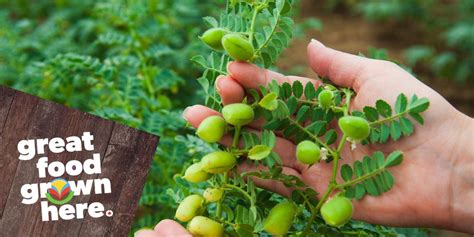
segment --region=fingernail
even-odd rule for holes
[[[189,106],[187,107],[183,110],[182,117],[184,119],[187,121],[186,116],[188,110],[192,107],[194,106]]]
[[[142,229],[141,229],[137,231],[134,233],[134,237],[138,237],[147,232],[151,230],[149,229],[144,229],[146,228]]]
[[[319,46],[321,46],[325,47],[325,45],[319,41],[315,39],[311,39],[311,43],[313,43]]]
[[[231,61],[227,63],[226,68],[227,72],[229,76],[233,76],[232,75],[230,68],[231,64],[235,63],[232,61]]]
[[[223,78],[225,76],[220,75],[216,78],[215,83],[215,85],[214,83],[216,89],[219,94],[220,92],[219,80]]]

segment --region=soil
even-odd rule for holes
[[[285,51],[284,55],[277,65],[284,70],[289,70],[295,67],[307,64],[306,53],[306,48],[307,44],[311,38],[316,38],[322,42],[327,46],[343,51],[355,54],[361,52],[365,54],[370,47],[381,48],[386,49],[390,58],[405,65],[403,54],[403,50],[413,45],[430,43],[432,40],[428,34],[425,34],[421,28],[414,24],[406,24],[386,22],[387,23],[368,22],[360,16],[352,13],[346,9],[338,9],[331,11],[324,9],[324,5],[321,1],[307,0],[303,0],[301,8],[301,18],[315,17],[321,20],[323,24],[323,31],[309,30],[303,39],[296,39],[289,48]],[[437,78],[431,75],[430,71],[422,68],[414,68],[414,73],[426,84],[433,88],[450,101],[457,109],[470,116],[474,116],[474,77],[464,84],[459,84],[446,78]],[[315,74],[306,66],[301,74],[310,77],[315,77]]]

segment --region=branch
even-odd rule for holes
[[[346,182],[341,184],[336,185],[335,189],[336,188],[339,189],[343,189],[349,186],[352,186],[373,177],[374,176],[379,174],[386,170],[386,168],[384,167],[382,167],[380,168],[362,176],[352,180]]]
[[[393,115],[389,117],[385,118],[372,122],[369,123],[370,126],[373,126],[385,123],[386,122],[388,122],[400,117],[404,116],[405,114],[409,113],[410,110],[406,110],[406,111]]]

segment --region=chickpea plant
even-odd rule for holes
[[[293,22],[290,18],[285,16],[291,8],[291,1],[277,0],[250,0],[244,1],[232,0],[227,2],[225,11],[218,20],[211,17],[204,18],[211,28],[204,32],[199,38],[214,51],[207,57],[197,56],[192,59],[206,70],[198,80],[206,93],[206,105],[221,112],[222,116],[211,116],[202,121],[196,132],[201,139],[209,143],[217,143],[226,133],[233,137],[231,147],[222,146],[191,164],[177,180],[184,180],[194,185],[188,186],[188,197],[169,191],[179,204],[175,215],[176,219],[186,224],[189,231],[196,236],[251,236],[288,235],[293,236],[332,235],[370,235],[371,229],[358,227],[350,221],[354,211],[353,200],[362,199],[365,195],[378,196],[390,190],[396,182],[389,169],[402,163],[403,155],[402,151],[394,151],[387,155],[379,151],[365,156],[361,161],[356,161],[351,165],[339,165],[343,148],[348,145],[352,147],[397,140],[414,132],[413,120],[423,125],[423,119],[420,114],[428,108],[429,100],[413,95],[410,100],[403,94],[399,94],[393,109],[386,101],[378,100],[374,107],[367,106],[362,111],[348,110],[354,93],[351,89],[334,87],[329,84],[316,88],[311,83],[304,85],[297,81],[292,84],[285,83],[280,85],[273,81],[266,87],[261,86],[258,90],[249,90],[243,102],[223,106],[213,86],[217,76],[226,74],[226,65],[231,60],[252,62],[264,67],[271,67],[291,39]],[[273,150],[276,140],[275,132],[298,145],[294,157],[307,166],[318,165],[322,162],[332,163],[333,173],[326,192],[318,196],[317,192],[296,177],[282,173],[282,160]],[[276,180],[295,191],[288,197],[283,197],[255,187],[254,178]],[[266,166],[264,170],[241,173],[236,172],[236,165],[243,162]],[[258,118],[266,119],[262,132],[258,136],[245,127]],[[339,173],[343,181],[335,180]]]

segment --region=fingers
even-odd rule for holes
[[[136,232],[135,231],[134,237],[160,237],[160,235],[156,232],[152,230],[140,230]]]
[[[260,187],[280,194],[288,197],[291,196],[292,189],[289,188],[284,185],[281,181],[273,180],[269,180],[253,177],[253,181]],[[251,165],[247,163],[242,163],[244,164],[239,165],[237,169],[239,173],[256,171],[260,170],[264,170],[268,169],[267,167],[263,166],[257,166]],[[287,167],[283,167],[282,172],[283,174],[288,175],[292,175],[297,177],[301,179],[299,172],[291,168]]]
[[[297,80],[301,82],[304,86],[308,83],[313,83],[317,87],[322,83],[318,80],[303,77],[291,76],[286,76],[282,74],[269,70],[261,68],[256,65],[244,62],[235,61],[230,63],[227,68],[229,75],[243,87],[257,89],[259,85],[265,86],[273,80],[275,80],[280,84],[287,82],[291,84]]]
[[[232,78],[229,76],[219,76],[216,80],[215,84],[216,86],[217,92],[221,95],[222,103],[225,105],[235,103],[239,103],[243,100],[245,93],[244,88],[237,82]]]
[[[366,76],[367,75],[366,70],[373,64],[374,60],[346,53],[329,48],[325,46],[317,40],[312,40],[307,47],[307,51],[310,65],[317,74],[321,76],[327,77],[337,85],[339,86],[352,88],[357,92],[361,84],[368,79]]]
[[[192,237],[192,235],[183,227],[178,223],[172,220],[166,219],[161,221],[156,225],[154,229],[156,233],[158,233],[158,237]]]

